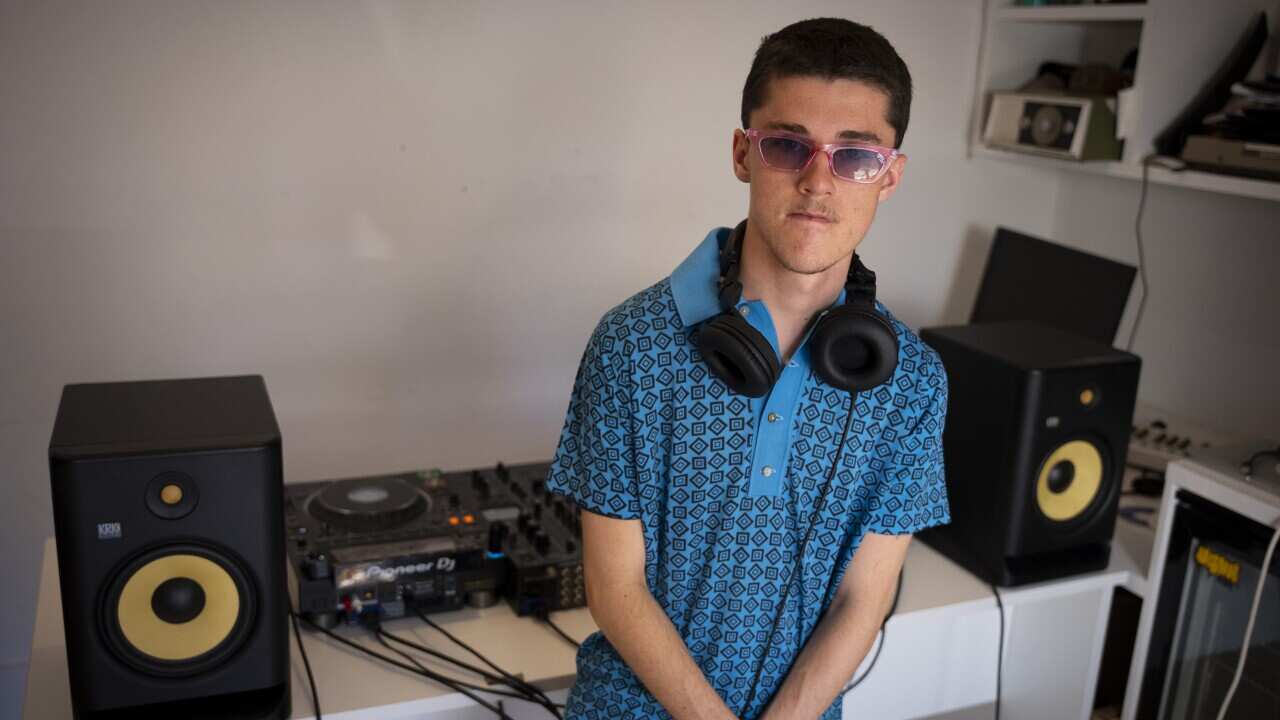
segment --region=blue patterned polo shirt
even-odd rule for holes
[[[943,467],[942,437],[947,401],[946,373],[937,354],[878,303],[899,336],[898,368],[886,384],[857,394],[848,436],[831,492],[794,579],[797,555],[830,469],[850,407],[850,394],[825,385],[810,369],[807,336],[769,394],[757,400],[733,393],[707,369],[692,341],[695,325],[720,312],[716,298],[717,252],[731,230],[720,228],[713,231],[673,273],[604,314],[583,354],[549,478],[549,489],[600,515],[642,520],[647,584],[712,686],[739,717],[755,717],[767,705],[830,602],[863,535],[910,533],[949,521]],[[577,657],[578,674],[565,717],[604,719],[669,717],[600,632],[585,640]],[[744,707],[787,580],[794,580],[751,708]],[[763,302],[743,300],[737,309],[778,348],[776,332]],[[840,718],[839,699],[822,716]]]

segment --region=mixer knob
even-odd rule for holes
[[[304,562],[304,572],[308,579],[315,580],[320,580],[329,578],[331,574],[331,565],[326,555],[313,553],[308,555]]]
[[[496,557],[503,555],[503,547],[509,531],[508,526],[504,523],[493,523],[489,529],[487,548],[490,557]]]

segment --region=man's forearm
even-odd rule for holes
[[[816,627],[763,716],[769,720],[818,718],[830,705],[837,693],[852,676],[872,645],[885,612],[873,602],[871,607],[855,608],[851,602],[838,597]]]
[[[630,585],[609,588],[599,602],[592,602],[590,609],[595,620],[605,636],[644,685],[673,717],[679,720],[687,718],[735,718],[690,656],[687,648],[665,613],[644,586]]]

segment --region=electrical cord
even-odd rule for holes
[[[837,472],[849,429],[852,423],[856,404],[856,397],[851,396],[849,409],[839,445],[833,459],[832,466],[818,502],[798,551],[796,564],[792,569],[783,588],[783,594],[779,603],[764,650],[757,667],[749,694],[741,712],[744,715],[750,710],[758,689],[758,685],[783,613],[791,588],[802,565],[809,540],[825,506],[831,485]]]
[[[1138,308],[1125,350],[1132,352],[1134,342],[1144,311],[1149,292],[1144,249],[1141,231],[1141,226],[1149,183],[1148,172],[1151,165],[1156,164],[1169,171],[1180,172],[1186,168],[1186,164],[1175,158],[1163,157],[1153,153],[1144,157],[1141,162],[1141,182],[1140,197],[1134,227],[1138,253],[1138,268],[1142,292]]]
[[[384,647],[409,661],[424,672],[434,672],[422,665],[419,660],[409,653],[393,646],[387,641],[390,640],[404,643],[403,639],[378,626],[375,630],[375,637]],[[539,700],[532,698],[525,694],[506,690],[499,690],[474,684],[454,678],[450,679],[455,683],[466,688],[495,695],[516,699],[541,705]]]
[[[517,697],[540,705],[559,718],[558,709],[564,706],[555,703],[539,689],[513,676],[505,677],[491,674],[483,669],[452,657],[437,652],[383,629],[381,634],[386,638],[417,651],[449,661],[459,667],[480,675],[487,683],[505,686],[517,693]],[[488,688],[475,686],[477,689],[497,694],[508,694],[504,691],[499,691]]]
[[[999,613],[999,636],[997,650],[997,663],[996,692],[994,714],[994,719],[999,720],[1000,715],[1002,688],[1002,666],[1005,629],[1005,617],[1003,604],[997,586],[992,582],[991,587],[997,604]]]
[[[313,708],[315,712],[315,720],[321,720],[323,718],[318,697],[317,687],[306,650],[304,645],[297,620],[297,616],[292,608],[288,608],[288,613],[301,657],[303,661],[311,692],[313,704]]]
[[[545,623],[562,638],[576,648],[581,648],[581,643],[575,640],[569,635],[552,620],[549,613],[540,613],[537,618]]]
[[[1141,232],[1141,227],[1148,187],[1148,174],[1149,166],[1156,156],[1152,154],[1142,158],[1142,174],[1140,196],[1134,228],[1138,253],[1138,268],[1142,293],[1126,347],[1126,351],[1132,352],[1134,342],[1144,311],[1148,295],[1148,284],[1144,249]]]
[[[414,608],[414,611],[423,622],[474,656],[501,676],[514,688],[526,691],[536,695],[545,701],[544,706],[559,718],[559,713],[548,706],[554,705],[550,699],[542,690],[504,670],[474,648],[466,643],[432,620],[420,608]]]
[[[440,674],[422,668],[413,664],[408,664],[390,656],[384,655],[345,638],[314,622],[304,616],[300,616],[302,620],[332,639],[359,652],[372,657],[421,677],[435,681],[468,697],[503,720],[512,720],[503,709],[488,702],[458,684],[452,679]]]
[[[1233,678],[1216,719],[1223,720],[1229,707],[1242,675],[1248,652],[1266,578],[1269,573],[1273,554],[1280,539],[1280,520],[1277,520],[1274,532],[1266,550],[1252,604],[1239,657]]]

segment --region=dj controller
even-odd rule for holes
[[[330,627],[340,622],[354,623],[370,614],[385,618],[493,605],[504,597],[518,615],[536,615],[586,605],[581,549],[580,511],[570,500],[548,493],[545,484],[549,463],[505,466],[501,462],[495,467],[444,473],[433,470],[285,485],[285,515],[289,553],[300,612],[320,626]]]

